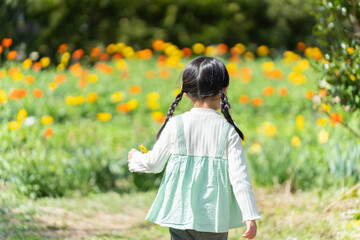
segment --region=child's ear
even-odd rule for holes
[[[227,90],[228,90],[228,86],[223,88],[222,87],[222,91],[226,94]]]
[[[184,93],[184,94],[187,98],[191,99],[187,93]]]

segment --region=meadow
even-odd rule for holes
[[[360,141],[341,125],[345,123],[352,128],[359,130],[359,113],[351,114],[342,110],[338,104],[322,104],[321,100],[326,93],[326,86],[322,86],[321,77],[311,65],[321,65],[324,60],[319,48],[301,47],[296,52],[287,51],[277,54],[282,57],[269,58],[269,47],[260,46],[255,53],[247,51],[244,45],[238,44],[229,49],[225,44],[206,46],[196,43],[192,48],[179,49],[177,46],[159,40],[153,43],[153,48],[137,51],[122,43],[109,45],[105,49],[94,48],[88,53],[80,49],[70,52],[65,44],[59,47],[56,59],[51,60],[48,57],[30,56],[19,61],[17,52],[3,44],[0,67],[0,174],[4,220],[0,222],[4,236],[17,236],[16,232],[23,231],[15,226],[23,226],[21,217],[26,212],[24,221],[32,219],[39,207],[49,205],[51,209],[63,201],[81,205],[76,198],[95,200],[91,204],[107,205],[104,202],[113,201],[126,205],[129,193],[138,202],[145,202],[143,207],[139,207],[140,216],[151,203],[156,188],[160,184],[162,174],[131,174],[127,168],[127,151],[141,144],[150,149],[155,142],[155,136],[166,116],[169,107],[181,86],[181,69],[195,56],[204,54],[221,58],[227,66],[231,78],[228,92],[229,101],[232,107],[230,111],[233,118],[245,135],[243,144],[253,186],[260,191],[264,189],[284,189],[284,199],[292,194],[303,194],[319,201],[313,212],[321,211],[321,195],[327,196],[325,200],[329,205],[332,200],[328,193],[339,195],[359,180]],[[356,231],[360,214],[354,213],[340,225]],[[175,115],[190,110],[191,102],[184,98],[176,110]],[[264,211],[266,220],[271,214],[271,208],[264,200]],[[289,229],[279,232],[284,235],[268,235],[287,239]],[[17,216],[9,229],[6,216]],[[298,209],[306,209],[306,200],[302,200]],[[317,233],[318,239],[330,239],[328,234],[322,236]],[[160,232],[159,239],[165,234],[163,229],[154,230]],[[122,239],[121,236],[108,236],[109,239]],[[124,209],[113,210],[122,213],[117,216],[121,219]],[[63,208],[75,210],[65,202]],[[6,235],[6,230],[14,228],[11,234]],[[12,204],[10,198],[21,199]],[[137,239],[128,234],[125,239]],[[288,239],[312,239],[312,238],[288,238]],[[342,239],[332,234],[333,239]],[[318,227],[324,227],[324,221]],[[51,223],[46,229],[52,229]],[[147,230],[144,234],[153,234]],[[57,224],[52,227],[58,230]]]

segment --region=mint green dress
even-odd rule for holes
[[[242,214],[237,202],[229,179],[228,168],[228,160],[222,158],[226,145],[227,138],[231,125],[226,122],[219,140],[215,157],[201,156],[189,156],[187,153],[184,135],[184,130],[181,115],[175,116],[178,139],[179,154],[174,154],[170,156],[156,197],[145,219],[159,225],[179,229],[191,229],[204,232],[226,232],[230,229],[244,226]]]

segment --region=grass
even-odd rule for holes
[[[143,220],[156,194],[157,191],[124,193],[120,194],[112,192],[100,194],[92,194],[86,197],[78,196],[59,198],[44,198],[36,200],[27,199],[5,190],[1,194],[1,204],[3,212],[0,222],[0,238],[5,239],[102,239],[128,239],[155,240],[169,239],[168,229]],[[254,190],[262,218],[258,223],[258,232],[257,239],[319,240],[324,239],[360,239],[360,221],[356,220],[360,212],[360,197],[353,197],[344,199],[327,212],[324,212],[324,208],[333,202],[337,195],[342,194],[337,190],[332,189],[325,191],[313,191],[289,193],[282,188],[255,188]],[[246,228],[229,230],[229,240],[240,239]]]

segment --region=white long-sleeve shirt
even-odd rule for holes
[[[184,113],[182,117],[184,128],[184,136],[186,140],[187,155],[198,156],[215,156],[218,142],[223,129],[225,118],[214,109],[204,108],[193,108],[189,111]],[[248,172],[241,140],[234,127],[231,127],[228,135],[227,146],[224,152],[223,159],[228,159],[229,171],[229,178],[238,204],[242,212],[243,217],[243,221],[250,220],[259,219],[260,217],[255,200]],[[170,155],[179,153],[177,133],[175,120],[171,117],[166,126],[154,146],[152,150],[145,154],[139,152],[135,152],[129,162],[129,170],[133,172],[158,173],[163,170]]]

